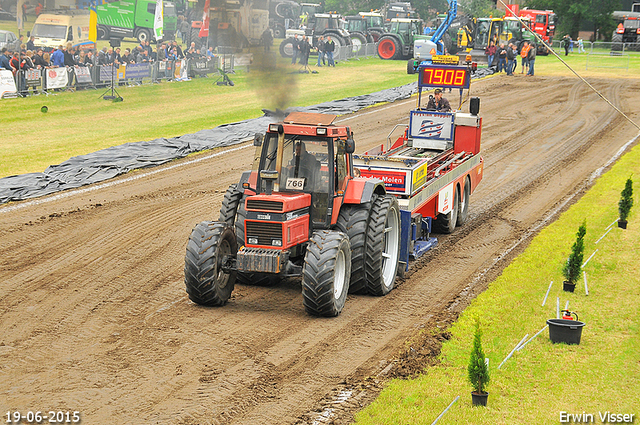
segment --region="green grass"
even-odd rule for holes
[[[322,67],[318,74],[297,74],[298,67],[281,62],[275,72],[263,72],[263,67],[256,62],[247,73],[245,67],[237,68],[238,73],[231,76],[236,85],[232,87],[214,85],[215,75],[208,78],[196,78],[188,82],[176,82],[117,89],[124,98],[124,102],[115,103],[101,99],[102,90],[63,92],[53,96],[40,96],[1,100],[0,117],[3,123],[4,136],[0,144],[0,177],[44,170],[49,165],[59,163],[69,158],[119,144],[183,135],[227,123],[262,116],[261,108],[268,108],[312,105],[335,99],[365,94],[415,81],[415,76],[407,75],[404,64],[370,58],[339,63],[335,68]],[[48,106],[48,114],[40,113],[41,105]]]
[[[443,345],[439,364],[426,370],[424,374],[414,380],[393,380],[383,391],[377,400],[357,415],[357,424],[429,424],[459,395],[459,400],[437,424],[559,424],[561,411],[577,414],[585,412],[594,414],[596,424],[601,422],[597,413],[607,411],[640,415],[640,319],[637,314],[640,303],[640,266],[637,260],[640,237],[638,214],[640,185],[636,179],[634,190],[636,204],[629,219],[629,229],[621,230],[616,227],[596,245],[605,230],[617,217],[617,203],[629,174],[640,175],[640,145],[636,147],[616,163],[581,200],[535,237],[527,249],[507,267],[499,278],[466,309],[451,329],[452,338]],[[576,311],[585,324],[580,345],[551,344],[546,330],[497,370],[498,366],[526,333],[532,336],[545,326],[546,319],[555,317],[556,297],[560,297],[561,309],[569,300],[570,310]],[[472,345],[473,325],[475,317],[480,318],[484,332],[482,341],[485,354],[490,360],[489,406],[485,408],[471,407],[471,388],[466,379],[466,370]],[[583,280],[579,280],[575,293],[563,292],[561,268],[569,254],[578,226],[587,219],[587,234],[585,238],[585,260],[598,248],[597,253],[585,267],[589,285],[589,296],[585,295]],[[554,282],[545,307],[540,306],[550,282]]]

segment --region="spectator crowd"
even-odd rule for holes
[[[104,47],[100,50],[75,48],[70,42],[65,46],[61,45],[55,50],[48,52],[33,44],[34,36],[27,43],[23,43],[23,37],[19,38],[20,43],[1,48],[0,57],[0,69],[5,69],[12,72],[17,84],[20,78],[22,82],[21,87],[25,89],[24,74],[18,72],[34,69],[44,70],[48,68],[81,66],[90,67],[101,65],[113,65],[117,67],[128,64],[147,63],[159,61],[170,61],[186,59],[201,59],[214,60],[216,56],[212,46],[204,52],[197,48],[195,42],[191,42],[189,48],[185,50],[175,41],[170,41],[158,43],[155,50],[151,46],[149,41],[143,41],[133,49],[116,47]]]

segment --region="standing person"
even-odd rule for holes
[[[53,64],[53,66],[58,67],[60,67],[64,65],[64,58],[63,47],[61,44],[55,52],[51,55],[51,60]]]
[[[292,60],[291,64],[295,64],[297,59],[299,49],[299,45],[298,34],[294,34],[294,37],[292,41]]]
[[[507,49],[506,48],[507,69],[506,68],[507,75],[512,76],[515,62],[516,55],[514,53],[514,48],[513,43],[509,43]]]
[[[304,66],[308,66],[308,61],[311,47],[308,41],[308,40],[307,36],[303,36],[303,39],[301,40],[299,49],[300,51],[300,62],[299,60],[300,65]]]
[[[526,75],[530,76],[534,76],[534,68],[537,51],[536,53],[536,49],[537,50],[535,45],[532,45],[528,53],[528,57],[527,57],[529,65],[529,69],[527,74]]]
[[[180,29],[182,41],[185,46],[189,41],[190,36],[189,38],[190,27],[189,23],[186,18],[187,17],[183,17],[181,22],[180,25]]]
[[[570,41],[570,37],[567,33],[563,38],[561,44],[565,51],[565,56],[568,56],[569,50]]]
[[[331,66],[335,67],[334,57],[335,45],[335,44],[331,38],[331,36],[327,36],[327,40],[325,44],[325,53],[327,56],[328,66],[331,67]]]
[[[32,58],[33,61],[36,68],[41,69],[46,67],[47,65],[44,60],[43,55],[43,49],[38,47],[37,51]]]
[[[317,67],[321,67],[322,66],[321,62],[324,62],[324,52],[325,44],[324,37],[320,36],[317,42],[316,48],[318,53]]]
[[[581,53],[586,53],[584,49],[583,39],[580,37],[579,36],[577,40],[578,46],[578,52]]]
[[[35,36],[31,35],[28,42],[27,43],[26,48],[27,46],[27,50],[35,51],[36,50],[34,42],[35,38]]]
[[[507,49],[505,49],[505,46],[502,42],[497,50],[498,60],[498,68],[497,72],[500,73],[503,69],[507,72]]]
[[[0,69],[11,70],[12,70],[10,63],[10,57],[8,53],[7,54],[8,49],[4,46],[1,51],[0,58]]]
[[[527,74],[528,72],[529,63],[528,58],[528,54],[531,47],[528,41],[525,40],[523,43],[523,47],[521,49],[520,55],[522,59],[521,60],[521,74],[524,73],[526,67],[527,69]]]
[[[264,48],[264,52],[266,53],[270,51],[270,48],[273,43],[273,36],[270,28],[266,28],[264,32],[262,33],[261,40]]]
[[[27,16],[27,6],[26,2],[22,4],[22,10],[23,14],[24,22],[26,22],[28,21]]]
[[[488,63],[488,67],[492,66],[497,49],[492,39],[489,44],[485,50],[485,54],[487,57]]]
[[[74,51],[73,47],[68,47],[66,48],[68,49],[63,52],[63,62],[64,66],[71,67],[75,66],[76,64],[75,60],[74,59]]]

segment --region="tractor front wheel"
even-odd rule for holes
[[[225,272],[222,266],[226,260],[237,253],[236,239],[233,230],[224,223],[210,222],[200,222],[193,230],[189,238],[186,250],[184,273],[186,289],[190,299],[197,304],[211,306],[222,306],[227,302],[234,288],[236,277],[236,272]]]
[[[302,272],[302,287],[303,303],[306,311],[312,315],[330,317],[339,315],[345,304],[349,286],[349,279],[351,272],[351,253],[349,240],[346,234],[336,231],[323,230],[314,233],[308,244]]]

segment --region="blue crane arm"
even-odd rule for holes
[[[445,19],[437,29],[431,39],[438,47],[438,54],[444,54],[444,46],[441,40],[444,34],[449,28],[451,24],[457,15],[457,0],[447,0],[449,4],[449,8]]]

